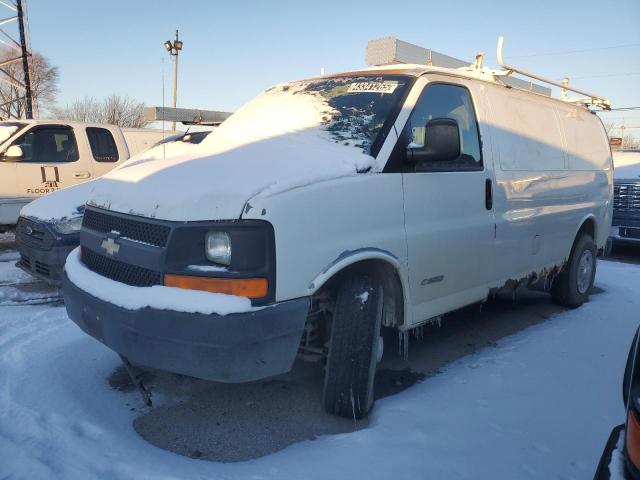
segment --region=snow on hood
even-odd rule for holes
[[[632,152],[613,152],[614,172],[614,176],[616,180],[633,180],[640,181],[640,151],[636,152]]]
[[[235,113],[201,143],[188,152],[176,151],[152,162],[138,162],[108,174],[94,192],[89,201],[91,205],[120,212],[171,220],[199,220],[234,219],[239,217],[246,202],[258,194],[267,195],[319,181],[357,174],[374,168],[374,158],[366,154],[356,135],[347,135],[339,141],[327,128],[328,119],[337,114],[322,95],[302,91],[308,84],[298,83],[277,86],[267,90]]]
[[[59,190],[38,198],[28,204],[22,208],[20,215],[34,219],[45,221],[54,222],[72,219],[83,215],[84,210],[84,206],[93,188],[95,183],[101,180],[97,179]]]
[[[34,219],[55,223],[83,216],[85,204],[99,182],[103,182],[103,177],[56,191],[38,198],[23,207],[20,215]],[[135,165],[140,162],[148,162],[162,157],[165,152],[169,154],[190,153],[195,145],[178,141],[172,141],[141,152],[115,168],[113,171]]]

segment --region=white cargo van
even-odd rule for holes
[[[101,176],[133,155],[150,147],[163,138],[163,131],[144,129],[122,129],[113,125],[44,120],[21,120],[0,122],[0,225],[16,223],[21,208],[36,197]]]
[[[70,318],[89,334],[134,363],[217,381],[243,382],[287,372],[298,352],[324,360],[325,372],[323,402],[327,411],[348,417],[363,417],[372,406],[374,371],[385,347],[380,326],[398,329],[402,336],[448,312],[486,299],[494,291],[519,285],[545,287],[559,303],[574,308],[587,301],[594,282],[597,251],[604,246],[610,231],[612,208],[612,162],[606,134],[599,118],[584,106],[503,84],[498,73],[480,68],[455,69],[399,64],[272,86],[233,115],[201,144],[199,154],[134,165],[109,174],[95,187],[85,211],[79,249],[69,255],[63,280],[65,303]]]

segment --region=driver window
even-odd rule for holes
[[[403,134],[409,148],[424,147],[425,127],[428,122],[436,118],[450,118],[457,121],[460,132],[460,138],[461,154],[459,158],[450,162],[434,162],[430,165],[422,164],[416,165],[416,169],[423,171],[431,169],[440,171],[447,170],[482,170],[482,161],[477,123],[469,91],[464,87],[448,84],[432,84],[426,86],[413,111]]]
[[[65,127],[49,127],[34,129],[28,132],[11,144],[21,147],[23,155],[19,160],[20,162],[35,163],[59,163],[74,162],[79,159],[78,149],[75,137],[71,128]]]

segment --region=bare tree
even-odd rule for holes
[[[640,148],[640,140],[638,139],[634,136],[630,134],[625,134],[623,138],[623,140],[622,144],[625,149],[629,149]]]
[[[51,65],[48,59],[35,51],[30,59],[31,84],[33,96],[34,112],[47,113],[53,105],[58,91],[59,72],[57,67]],[[7,118],[20,118],[24,117],[26,109],[25,91],[17,87],[14,83],[0,82],[0,116]],[[2,67],[3,73],[2,77],[11,80],[11,76],[19,82],[23,81],[22,61],[7,64]],[[8,48],[2,48],[0,52],[0,63],[16,57],[16,52]]]
[[[127,96],[114,94],[101,101],[97,100],[91,97],[85,97],[65,106],[61,108],[56,108],[52,111],[57,118],[76,121],[112,124],[127,128],[133,128],[144,127],[147,123],[143,116],[144,103],[135,100]]]
[[[114,94],[105,99],[103,103],[105,122],[125,127],[136,128],[146,126],[146,121],[143,114],[144,106],[144,102],[139,102],[127,96]]]

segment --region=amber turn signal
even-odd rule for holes
[[[215,293],[220,293],[246,297],[251,298],[262,298],[266,296],[268,292],[268,281],[264,278],[235,279],[229,278],[215,278],[194,276],[176,275],[168,274],[164,276],[164,286],[205,291]]]
[[[628,416],[626,439],[626,447],[629,458],[636,468],[640,468],[640,424],[634,411],[630,409]]]

